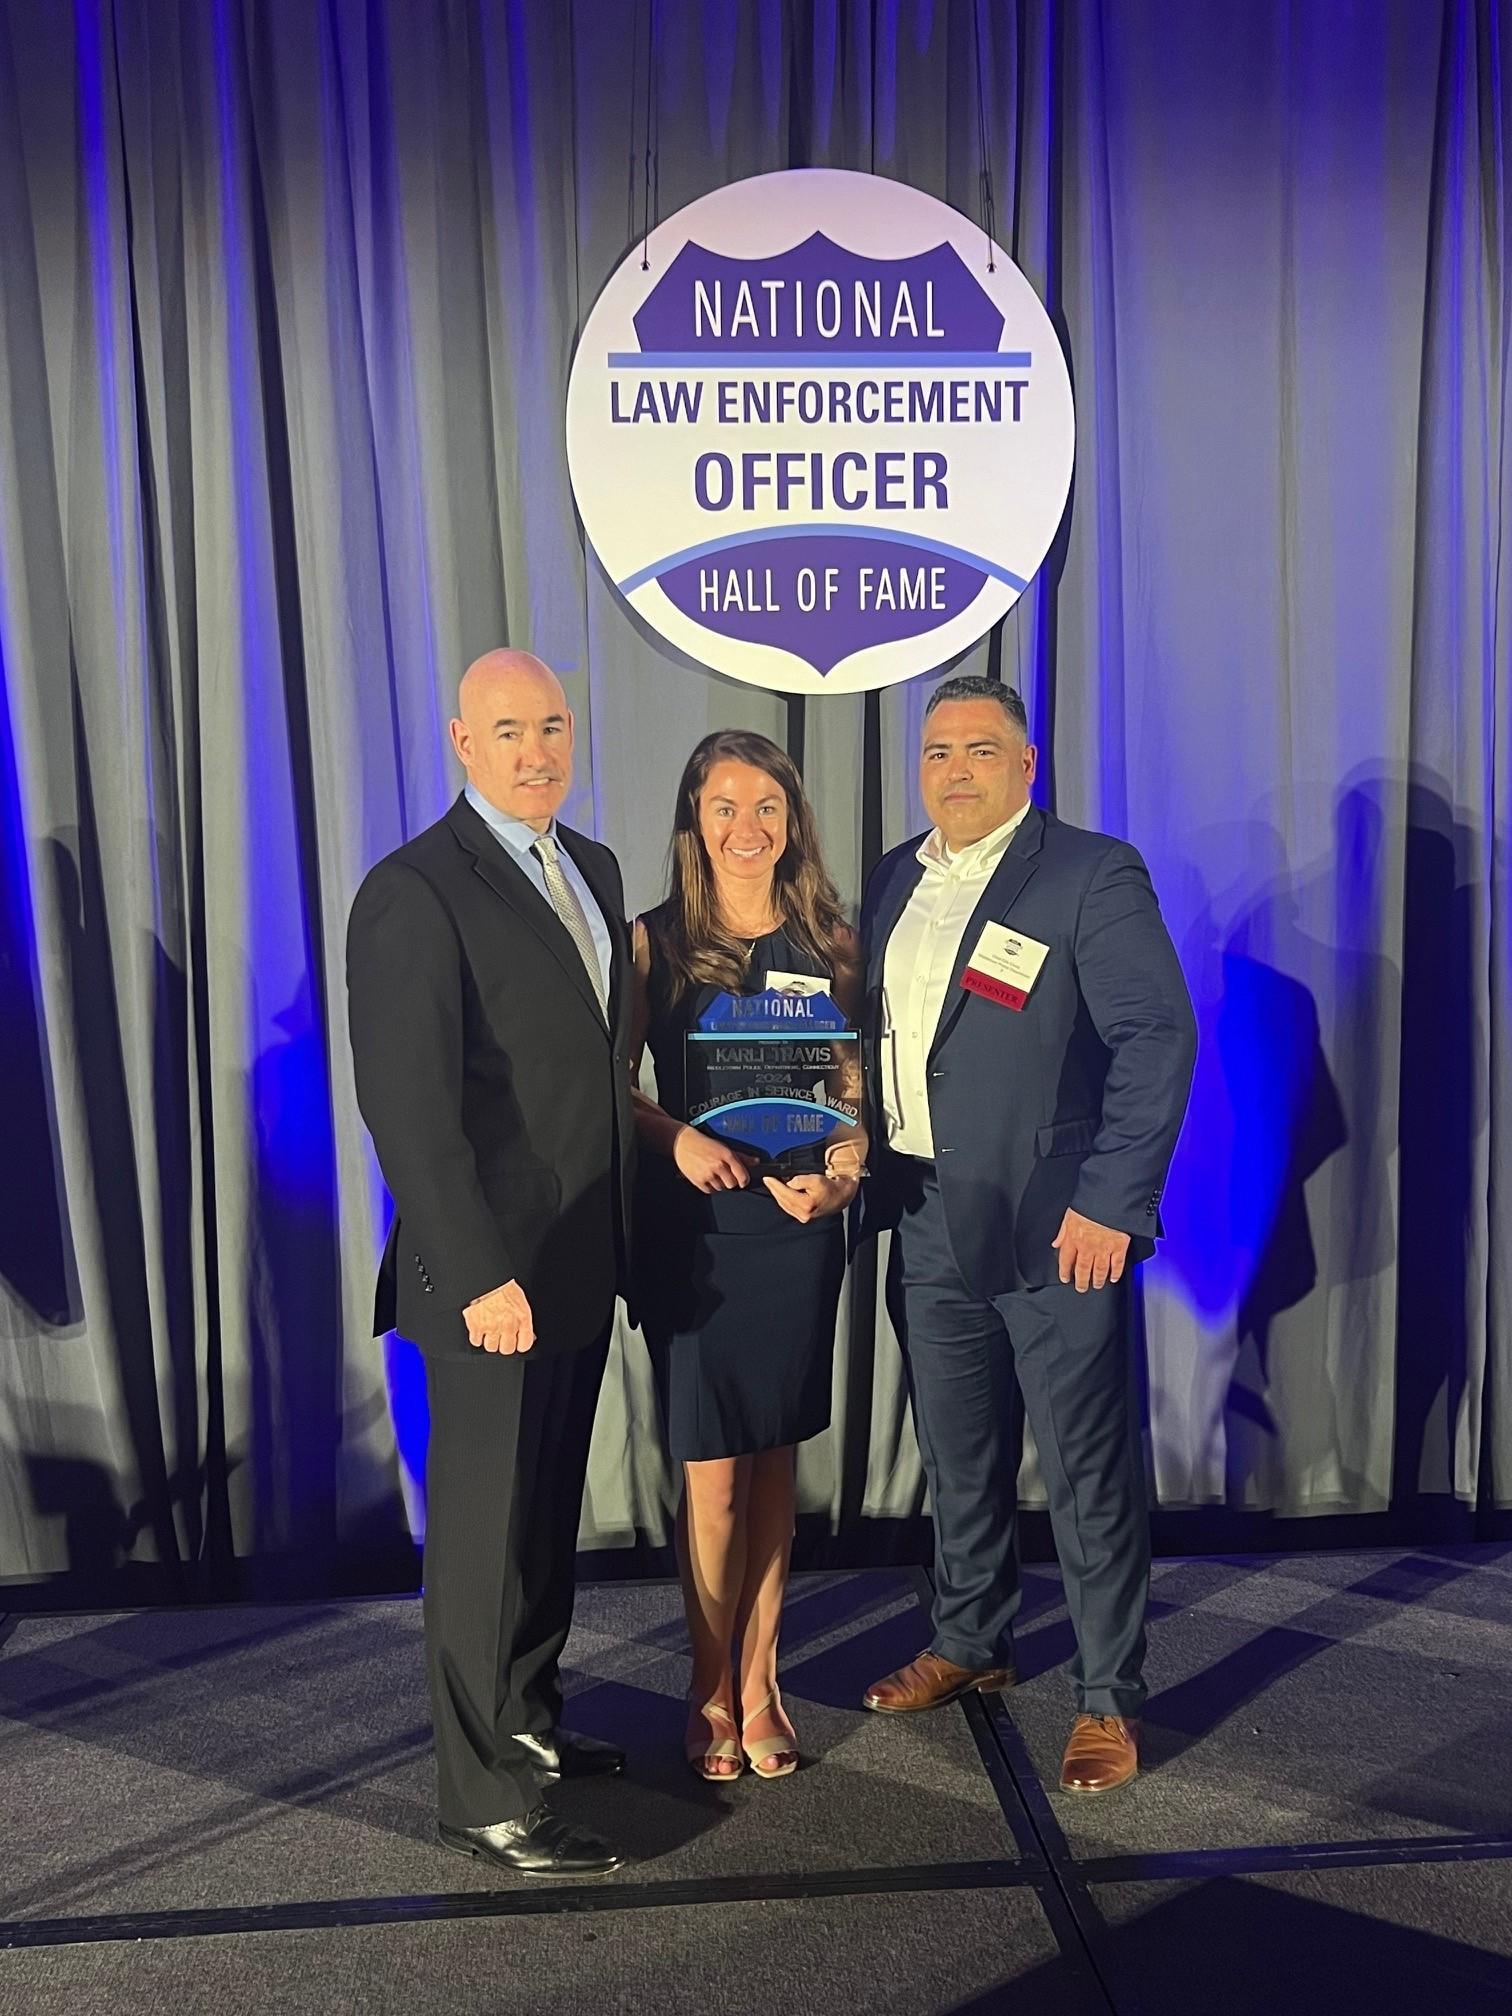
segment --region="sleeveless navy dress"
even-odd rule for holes
[[[730,1457],[798,1443],[821,1433],[830,1422],[835,1323],[845,1266],[843,1212],[802,1224],[786,1214],[757,1178],[747,1190],[702,1194],[680,1174],[670,1158],[643,1152],[639,1159],[636,1248],[641,1325],[651,1352],[674,1462]],[[671,1000],[660,939],[665,906],[643,918],[651,946],[648,1046],[655,1064],[658,1102],[673,1117],[686,1119],[685,1037],[720,990],[705,985]],[[744,992],[760,992],[769,971],[812,974],[823,971],[779,930],[755,941]]]

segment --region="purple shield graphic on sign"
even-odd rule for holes
[[[682,612],[718,634],[792,651],[823,675],[858,649],[922,634],[966,610],[996,569],[967,555],[867,529],[794,530],[760,534],[674,561],[657,576],[663,591]]]
[[[870,354],[996,351],[1002,336],[1004,316],[978,284],[953,246],[946,243],[904,259],[864,258],[817,231],[784,255],[756,260],[719,255],[692,241],[682,248],[632,319],[642,352],[684,355],[725,351]]]

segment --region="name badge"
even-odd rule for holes
[[[970,956],[961,981],[964,988],[1017,1011],[1022,1011],[1050,948],[1046,944],[994,923],[988,923]]]

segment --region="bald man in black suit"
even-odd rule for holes
[[[468,786],[444,818],[376,865],[357,894],[348,935],[349,1010],[358,1099],[397,1209],[380,1272],[375,1328],[400,1330],[424,1351],[431,1418],[425,1559],[425,1629],[438,1758],[440,1835],[448,1847],[524,1874],[604,1874],[621,1860],[602,1840],[548,1812],[540,1788],[562,1776],[612,1775],[624,1767],[620,1750],[561,1730],[559,1662],[572,1617],[574,1556],[591,1432],[617,1290],[627,1278],[629,1169],[635,1133],[629,1103],[629,950],[619,869],[610,850],[556,822],[571,779],[573,718],[558,680],[527,652],[494,651],[467,669],[451,734]]]

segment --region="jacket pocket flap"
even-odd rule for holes
[[[1070,1119],[1040,1127],[1036,1133],[1036,1147],[1041,1157],[1090,1152],[1095,1139],[1098,1124],[1090,1119]]]

